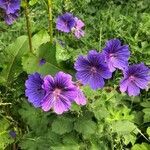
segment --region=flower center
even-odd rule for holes
[[[109,57],[111,57],[115,58],[116,56],[116,54],[111,53],[110,52]]]
[[[61,89],[56,88],[53,92],[55,98],[57,98],[60,94],[61,93]]]
[[[92,73],[96,73],[97,71],[96,67],[93,67],[90,69]]]
[[[135,79],[135,77],[131,75],[129,78],[130,81],[134,81]]]

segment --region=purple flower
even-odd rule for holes
[[[129,96],[136,96],[140,94],[140,89],[144,89],[147,88],[148,84],[148,83],[150,80],[150,69],[147,67],[142,63],[141,64],[137,64],[129,66],[128,68],[123,71],[124,77],[121,81],[120,84],[120,90],[121,92],[125,92],[125,91],[127,92]]]
[[[12,138],[16,138],[16,132],[11,130],[10,132],[9,130],[9,134]]]
[[[105,61],[106,61],[111,72],[115,71],[117,69],[115,68],[121,69],[125,69],[128,65],[128,61],[130,54],[129,48],[128,45],[121,45],[121,44],[120,40],[116,39],[112,39],[108,41],[107,42],[105,48],[103,50],[104,56],[105,54]]]
[[[85,84],[89,84],[91,88],[95,90],[104,86],[104,79],[108,79],[111,78],[112,74],[109,70],[105,62],[104,61],[104,55],[96,52],[95,50],[90,50],[87,56],[88,57],[81,56],[80,55],[75,63],[75,69],[77,70],[76,77],[79,80],[85,85]]]
[[[84,36],[84,31],[82,29],[85,25],[84,24],[81,20],[76,17],[74,18],[76,23],[74,28],[72,29],[77,39],[78,39]]]
[[[27,81],[26,79],[25,85],[26,87],[25,94],[28,98],[28,101],[32,103],[35,107],[39,107],[41,106],[41,102],[44,97],[46,92],[45,91],[42,87],[43,82],[44,82],[39,73],[35,73],[31,75],[30,74]]]
[[[61,31],[64,32],[68,33],[72,31],[71,30],[75,25],[75,21],[73,15],[70,13],[66,13],[62,15],[57,18],[56,24],[56,28]]]
[[[20,10],[20,0],[0,0],[0,8],[5,9],[3,10],[7,13],[5,14],[12,14],[16,12],[18,10]]]
[[[5,22],[9,25],[11,25],[15,20],[16,22],[16,18],[17,19],[19,15],[18,11],[17,11],[14,13],[6,14],[5,12],[4,16]]]
[[[46,96],[43,98],[42,103],[42,109],[45,111],[49,111],[52,107],[54,111],[55,112],[58,114],[61,114],[69,110],[71,106],[71,104],[76,97],[77,95],[77,89],[75,85],[74,85],[72,81],[72,77],[68,74],[66,74],[62,72],[58,72],[55,76],[56,77],[53,77],[49,75],[45,76],[44,81],[43,87],[46,91]]]
[[[41,60],[40,58],[39,65],[40,66],[41,66],[45,64],[46,62],[46,61],[43,57]]]
[[[86,105],[86,99],[81,89],[79,88],[81,87],[77,87],[77,97],[73,100],[79,105]]]

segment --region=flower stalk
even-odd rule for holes
[[[27,31],[29,42],[29,44],[30,52],[33,53],[32,40],[31,26],[30,20],[29,13],[28,3],[27,0],[24,0],[25,3],[24,4],[25,11],[26,23]]]
[[[49,25],[49,30],[50,42],[52,45],[53,41],[53,24],[52,11],[52,0],[48,0],[48,11]]]

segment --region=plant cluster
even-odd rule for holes
[[[75,1],[71,0],[56,1],[48,0],[36,1],[38,0],[0,0],[1,17],[8,26],[2,23],[0,25],[9,32],[1,31],[4,33],[0,40],[4,46],[0,48],[0,106],[2,109],[0,111],[0,150],[11,149],[15,150],[19,149],[26,150],[98,150],[139,150],[150,150],[150,135],[150,95],[149,91],[150,75],[149,49],[150,35],[149,31],[150,23],[149,7],[147,7],[148,0],[129,2],[114,0],[110,0],[106,2],[99,0],[79,0]],[[8,36],[12,34],[13,43],[7,46],[9,41]],[[18,34],[19,28],[23,30]],[[28,36],[24,35],[26,31]],[[13,37],[17,37],[16,41]]]

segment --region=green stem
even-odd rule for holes
[[[30,21],[29,12],[28,4],[27,0],[23,1],[25,2],[25,13],[26,21],[27,31],[28,35],[29,43],[30,52],[33,53],[32,40],[31,27]]]
[[[48,10],[49,24],[49,29],[50,41],[51,45],[53,42],[53,26],[52,22],[53,24],[52,13],[52,0],[48,0]]]

